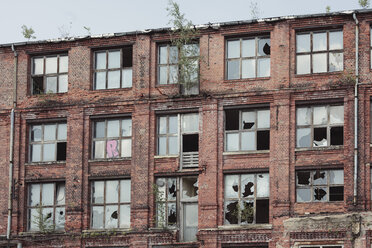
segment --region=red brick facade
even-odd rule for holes
[[[16,58],[10,45],[0,45],[0,136],[2,140],[0,147],[0,172],[3,178],[0,182],[0,245],[21,245],[25,247],[263,247],[294,247],[331,245],[348,247],[370,247],[372,234],[371,221],[371,151],[370,100],[372,95],[371,78],[370,27],[372,11],[357,12],[359,30],[358,145],[357,196],[354,203],[354,100],[356,25],[351,12],[290,18],[269,19],[258,22],[228,23],[201,28],[199,37],[200,55],[200,95],[180,96],[178,85],[158,85],[157,80],[158,45],[170,42],[168,31],[158,30],[95,38],[84,38],[64,41],[30,42],[26,44],[15,44]],[[183,242],[180,233],[182,228],[178,219],[176,228],[156,228],[156,206],[153,188],[157,178],[181,178],[186,176],[198,176],[198,229],[196,242]],[[224,182],[226,175],[237,175],[249,173],[269,173],[270,184],[269,209],[269,224],[225,225],[225,193]],[[302,75],[296,74],[296,33],[303,31],[329,30],[338,29],[343,31],[343,71]],[[317,148],[296,148],[296,108],[302,106],[325,105],[335,102],[344,106],[343,145]],[[196,168],[180,168],[180,156],[157,156],[157,122],[159,115],[199,113],[199,162]],[[261,105],[270,110],[270,150],[228,153],[225,148],[225,109],[250,109]],[[130,228],[93,230],[91,226],[92,196],[91,184],[95,181],[109,179],[131,179]],[[248,79],[226,80],[226,40],[235,37],[256,37],[265,34],[271,38],[270,77]],[[29,232],[28,189],[34,183],[58,182],[65,183],[65,230],[48,233]],[[94,52],[103,49],[124,47],[129,45],[133,47],[133,86],[128,88],[93,90]],[[93,124],[98,119],[120,118],[124,116],[132,118],[132,142],[131,157],[93,160]],[[343,201],[311,202],[304,203],[296,201],[296,171],[337,169],[344,171]],[[31,95],[31,79],[32,57],[60,53],[68,54],[68,93]],[[65,161],[30,162],[30,129],[32,125],[60,121],[67,123],[67,149]],[[10,132],[10,114],[13,107],[15,112],[12,203],[12,220],[10,241],[6,239],[8,211]]]

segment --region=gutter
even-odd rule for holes
[[[354,207],[357,203],[357,192],[358,160],[358,100],[359,70],[359,56],[358,52],[359,44],[359,22],[356,16],[356,15],[355,11],[353,14],[353,18],[355,22],[355,74],[356,80],[355,78],[354,100],[354,188],[353,201]]]

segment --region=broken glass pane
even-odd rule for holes
[[[261,111],[257,111],[257,120],[258,128],[270,128],[270,110],[259,110]]]
[[[59,230],[64,229],[65,221],[65,208],[63,207],[57,207],[56,209],[56,213],[55,226],[57,230]]]
[[[311,180],[310,173],[311,172],[307,171],[302,172],[300,171],[296,173],[297,175],[297,185],[301,186],[304,185],[310,185]]]
[[[310,147],[311,145],[311,136],[310,138],[311,129],[309,128],[297,128],[296,133],[297,144],[296,146],[300,148],[303,147]]]
[[[242,57],[254,57],[255,55],[255,47],[256,49],[255,43],[255,39],[250,39],[246,40],[243,40],[242,43]]]
[[[233,41],[228,41],[227,45],[228,49],[227,54],[227,58],[236,58],[240,57],[240,40],[235,40]]]
[[[168,211],[167,216],[168,222],[168,226],[172,226],[176,225],[177,221],[177,214],[176,203],[168,203]]]
[[[32,126],[31,139],[31,141],[41,141],[42,135],[40,134],[42,134],[41,130],[41,126],[37,125],[38,126]]]
[[[310,72],[310,55],[297,55],[297,57],[296,70],[297,74],[309,74]]]
[[[122,122],[122,136],[131,136],[132,134],[132,120],[130,119],[123,119]]]
[[[94,158],[104,158],[104,151],[105,145],[105,141],[95,141],[94,144]]]
[[[269,179],[269,174],[265,173],[266,174],[257,174],[257,197],[269,197],[270,190]]]
[[[108,54],[108,67],[109,69],[116,68],[120,68],[120,51],[110,51]]]
[[[44,141],[56,140],[56,125],[45,125],[44,128]]]
[[[242,132],[241,135],[241,150],[247,151],[256,150],[256,133],[254,132]]]
[[[178,82],[178,66],[169,66],[169,84],[173,84]]]
[[[239,79],[240,77],[240,71],[239,67],[240,65],[239,60],[232,60],[227,62],[227,78],[228,80]]]
[[[116,203],[118,202],[119,188],[119,181],[115,180],[111,181],[106,181],[106,203]]]
[[[344,106],[331,106],[330,109],[330,124],[343,124],[344,122]]]
[[[29,205],[31,206],[35,206],[39,205],[40,201],[40,184],[32,184],[30,185],[29,196]]]
[[[327,50],[327,33],[314,33],[313,36],[313,51],[322,51]]]
[[[186,114],[182,116],[182,128],[183,132],[197,132],[199,128],[199,125],[198,114]]]
[[[170,46],[169,49],[169,62],[170,64],[174,64],[178,63],[178,48],[175,46]]]
[[[169,132],[167,133],[173,134],[177,134],[178,132],[178,117],[176,116],[170,116],[169,119]]]
[[[98,206],[94,206],[92,209],[92,228],[95,229],[100,229],[104,228],[103,223],[103,215],[104,217],[103,207]]]
[[[64,122],[64,124],[58,124],[58,133],[57,137],[58,135],[57,139],[60,140],[66,140],[67,138],[67,126]]]
[[[64,93],[68,91],[68,75],[59,75],[58,81],[59,80],[58,88],[58,92],[60,93]]]
[[[326,185],[327,183],[327,172],[325,171],[316,170],[313,175],[313,185]]]
[[[229,151],[238,151],[239,149],[239,134],[237,133],[230,133],[226,134],[226,144],[227,142],[226,150]]]
[[[100,53],[96,53],[96,69],[106,69],[106,52],[98,52]]]
[[[31,153],[32,157],[31,155],[31,161],[33,162],[37,162],[41,161],[41,145],[37,144],[32,144],[31,149],[32,150]]]
[[[120,87],[120,71],[118,70],[114,70],[116,71],[109,71],[108,74],[108,80],[107,89],[121,88]]]
[[[304,107],[306,108],[297,108],[296,115],[296,122],[298,126],[301,125],[310,125],[311,117],[311,108],[310,108]]]
[[[130,226],[130,205],[121,205],[120,208],[120,228],[129,228]]]
[[[296,50],[298,53],[301,52],[310,52],[310,34],[299,34],[297,35],[296,36]],[[302,74],[300,73],[297,71],[298,74]]]
[[[159,69],[159,84],[167,84],[167,77],[168,67],[166,66],[160,66]]]
[[[321,147],[326,146],[328,145],[327,138],[327,128],[325,127],[323,128],[314,128],[314,135],[313,146],[316,147]]]
[[[318,107],[314,107],[313,110],[313,123],[314,125],[318,125],[327,124],[327,107],[325,106],[320,106]]]
[[[56,93],[57,91],[57,77],[47,77],[46,84],[46,93]]]
[[[56,143],[52,143],[54,144],[44,144],[43,149],[43,161],[55,161],[56,159],[55,155],[56,149]]]
[[[320,54],[313,54],[312,67],[313,65],[313,73],[316,73],[327,72],[327,55],[326,53],[322,53]]]
[[[186,199],[189,200],[193,199],[197,199],[198,193],[197,178],[191,178],[185,177],[187,178],[182,178],[182,199]]]
[[[330,72],[337,71],[342,71],[343,69],[343,53],[329,53],[329,70]]]
[[[242,200],[241,212],[240,210],[241,220],[241,224],[246,224],[253,223],[254,217],[254,200],[244,200],[243,202]]]
[[[225,223],[228,224],[238,224],[239,216],[239,209],[240,207],[238,206],[239,202],[237,201],[227,201],[225,207]]]
[[[121,180],[120,183],[120,202],[130,202],[131,198],[131,181],[129,180]]]
[[[258,56],[265,56],[270,55],[270,39],[259,39],[258,42]]]
[[[241,196],[244,197],[254,197],[254,189],[255,191],[254,182],[254,174],[247,174],[245,175],[241,175]]]
[[[169,154],[178,154],[178,137],[176,136],[171,136],[173,137],[169,137]]]
[[[331,185],[338,184],[344,184],[344,174],[343,170],[330,170],[329,173],[329,181]]]
[[[34,58],[33,61],[33,74],[44,74],[44,59],[42,58]]]
[[[57,73],[57,57],[47,57],[45,61],[46,65],[45,63],[45,74]]]
[[[121,157],[131,157],[131,139],[123,139],[121,142]]]
[[[65,185],[63,184],[57,184],[56,187],[57,185],[56,194],[56,204],[59,205],[64,205],[65,203]]]
[[[102,181],[96,181],[93,183],[93,187],[92,189],[93,193],[92,195],[93,197],[92,202],[95,203],[103,203],[104,199],[104,182]]]
[[[50,183],[46,184],[42,184],[42,205],[44,206],[49,205],[53,205],[54,201],[54,184]]]
[[[242,112],[242,129],[254,129],[255,127],[256,117],[256,113],[254,112]]]
[[[118,206],[116,205],[106,205],[105,222],[105,228],[117,228],[118,226]]]
[[[155,197],[158,198],[155,200],[161,201],[165,201],[166,193],[166,179],[162,178],[160,178],[156,180],[156,183],[157,189],[155,189],[157,194]]]
[[[107,140],[106,147],[107,158],[114,158],[119,157],[119,145],[118,140]]]
[[[269,77],[270,75],[270,58],[262,58],[257,60],[257,77]]]
[[[255,59],[245,59],[243,60],[242,61],[242,78],[254,78],[256,76],[255,73],[256,70],[255,65]]]
[[[133,73],[132,68],[127,68],[122,70],[122,87],[124,88],[128,88],[132,87],[132,75]]]
[[[327,188],[325,187],[318,187],[314,188],[314,201],[327,201]]]
[[[119,131],[119,120],[110,120],[112,121],[107,121],[107,137],[118,137],[120,136]]]
[[[239,196],[239,176],[237,175],[226,175],[225,178],[225,198],[238,198]]]
[[[167,154],[166,149],[166,137],[159,137],[158,142],[158,155],[165,155]]]
[[[329,48],[330,50],[343,49],[343,33],[342,31],[338,31],[336,32],[329,32]]]
[[[302,188],[297,188],[296,191],[297,198],[297,202],[310,202],[311,200],[311,190],[310,188],[306,188],[300,189]]]
[[[95,75],[95,88],[98,89],[105,89],[106,87],[106,72],[96,72]]]
[[[156,218],[157,222],[157,226],[160,227],[165,227],[166,223],[167,216],[166,207],[166,203],[164,202],[158,202],[157,205]]]
[[[53,208],[43,208],[42,211],[43,224],[45,225],[46,229],[53,229],[53,221],[54,217],[53,214]]]
[[[59,72],[61,73],[68,72],[68,56],[60,56],[59,59]]]
[[[168,181],[168,200],[173,201],[171,200],[176,200],[177,194],[177,183],[175,178],[169,178]]]

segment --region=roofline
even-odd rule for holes
[[[206,29],[210,28],[217,29],[220,27],[229,26],[235,26],[239,25],[256,23],[265,22],[273,22],[299,19],[319,17],[337,16],[346,15],[350,15],[354,13],[372,13],[372,9],[356,9],[354,10],[350,10],[334,12],[326,13],[313,14],[301,15],[293,15],[277,17],[261,18],[257,19],[245,20],[233,21],[195,25],[195,28],[200,29]],[[157,33],[164,32],[173,30],[169,27],[165,27],[165,28],[145,29],[146,30],[125,32],[103,34],[95,35],[79,36],[62,38],[32,41],[17,42],[13,43],[0,44],[0,48],[15,46],[20,46],[40,44],[56,43],[65,42],[70,42],[87,39],[97,39],[117,37],[135,35],[142,34]]]

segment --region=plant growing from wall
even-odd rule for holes
[[[22,25],[21,27],[22,31],[22,35],[25,36],[23,37],[29,40],[32,39],[36,39],[36,36],[34,36],[35,31],[34,31],[32,27],[27,27],[26,25]]]
[[[39,232],[44,233],[49,233],[54,231],[55,230],[55,226],[52,222],[52,217],[51,213],[49,213],[45,215],[43,213],[43,209],[42,205],[39,205],[36,212],[33,216],[33,220],[32,223],[37,227]]]
[[[161,192],[157,184],[153,184],[152,186],[152,190],[151,194],[154,196],[156,205],[156,213],[154,217],[154,222],[158,228],[159,227],[165,229],[167,228],[166,221],[166,209],[165,205],[166,203],[164,199],[164,192]]]
[[[370,2],[369,0],[358,0],[359,5],[363,8],[365,8],[363,9],[369,8]]]

